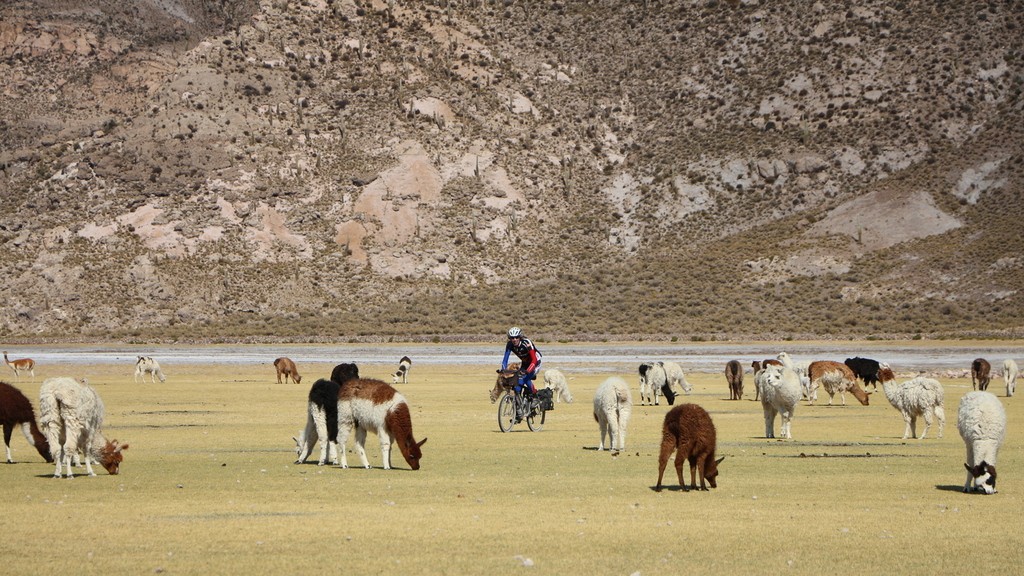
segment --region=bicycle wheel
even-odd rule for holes
[[[510,432],[515,422],[515,409],[513,396],[506,392],[499,401],[498,410],[498,424],[502,432]]]
[[[539,402],[535,401],[529,415],[526,420],[530,430],[536,432],[541,431],[543,428],[545,417],[545,412],[542,408]]]

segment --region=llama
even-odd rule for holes
[[[692,391],[692,385],[686,380],[685,375],[681,367],[678,363],[670,361],[666,361],[661,363],[664,369],[667,383],[670,388],[678,387],[685,394],[689,395]],[[670,405],[673,402],[669,401]]]
[[[344,385],[347,381],[358,379],[359,377],[358,366],[354,363],[340,363],[334,367],[330,379],[340,385]]]
[[[762,361],[752,361],[752,368],[756,378],[756,374],[769,366],[775,365],[780,367],[782,364],[778,359],[766,359]],[[759,401],[760,390],[756,383],[756,379],[755,380],[755,401]]]
[[[991,370],[991,366],[989,362],[982,358],[977,358],[972,362],[971,369],[972,389],[977,390],[986,391],[990,382]]]
[[[328,459],[333,464],[338,465],[337,447],[338,433],[338,400],[341,384],[332,380],[319,379],[313,384],[308,395],[307,422],[305,428],[297,437],[292,437],[296,444],[297,464],[304,463],[318,440],[322,443],[318,465],[323,466]]]
[[[305,429],[297,437],[292,436],[296,444],[297,464],[305,462],[317,441],[321,441],[321,454],[317,465],[324,465],[327,460],[336,465],[338,464],[337,450],[338,422],[338,399],[341,387],[348,382],[359,378],[357,365],[353,363],[340,363],[333,368],[330,381],[319,379],[309,391],[307,411],[307,423]]]
[[[857,382],[855,373],[845,364],[832,361],[817,361],[810,363],[808,369],[808,376],[810,380],[810,393],[816,398],[817,389],[822,386],[829,395],[829,406],[833,403],[834,395],[838,392],[841,397],[842,405],[845,406],[845,392],[849,391],[863,405],[869,405],[869,394],[862,389]],[[809,397],[809,402],[813,404],[814,400]]]
[[[641,401],[642,404],[659,404],[659,396],[663,391],[668,383],[667,375],[663,363],[659,362],[655,363],[642,363],[639,367],[639,386]]]
[[[924,439],[933,421],[933,415],[939,424],[938,437],[942,438],[945,421],[943,399],[944,391],[942,385],[935,379],[919,376],[898,385],[895,382],[895,375],[888,366],[882,365],[876,379],[882,383],[883,390],[891,405],[902,414],[905,423],[904,440],[909,437],[918,438],[916,434],[916,421],[918,416],[923,416],[926,424],[919,439]]]
[[[150,374],[151,382],[155,383],[157,377],[162,382],[166,382],[166,377],[162,371],[160,365],[154,358],[146,356],[138,356],[135,369],[134,378],[136,384],[141,374],[142,380],[144,384],[146,372]]]
[[[701,407],[695,404],[682,404],[671,409],[665,416],[663,423],[662,440],[659,458],[659,474],[655,491],[661,491],[663,476],[670,454],[675,451],[675,467],[680,487],[685,491],[687,490],[683,477],[682,469],[684,461],[689,461],[691,478],[690,489],[696,490],[696,476],[699,471],[701,482],[700,488],[703,492],[708,490],[706,483],[713,488],[717,488],[718,465],[725,457],[715,460],[716,440],[716,429],[709,414]]]
[[[348,468],[345,447],[349,433],[355,427],[355,448],[364,468],[370,468],[365,451],[366,431],[374,431],[379,437],[384,469],[391,469],[390,459],[391,443],[396,442],[406,461],[413,470],[420,469],[421,446],[426,442],[426,438],[417,443],[413,435],[410,411],[405,398],[393,387],[379,380],[357,379],[345,383],[340,389],[338,400],[338,445],[341,452],[341,467]]]
[[[282,384],[282,374],[284,377],[284,383],[287,384],[289,377],[291,378],[293,383],[297,384],[301,383],[301,377],[294,362],[290,359],[286,357],[281,357],[274,360],[273,364],[276,369],[277,375],[277,383]]]
[[[1006,426],[1006,412],[1000,401],[993,394],[983,391],[971,391],[962,397],[959,405],[957,425],[966,447],[966,460],[965,467],[967,471],[964,492],[970,492],[972,487],[991,495],[996,492],[996,466],[997,453],[1004,439]]]
[[[10,447],[10,441],[15,425],[20,427],[26,439],[39,453],[48,462],[52,462],[48,441],[37,426],[33,408],[28,398],[17,388],[5,382],[0,381],[0,421],[3,427],[4,440],[6,448],[6,463],[14,463]]]
[[[412,361],[408,356],[403,356],[400,360],[399,366],[396,372],[392,374],[393,384],[397,384],[401,380],[403,384],[408,384],[408,375]]]
[[[34,380],[34,371],[35,361],[29,358],[17,359],[12,361],[8,359],[8,352],[4,350],[3,355],[4,363],[11,368],[15,372],[16,380],[20,380],[21,373],[28,372],[31,379]]]
[[[91,476],[95,476],[91,464],[94,460],[100,464],[112,475],[118,474],[124,451],[130,448],[128,444],[120,444],[118,440],[106,441],[100,430],[104,415],[104,404],[95,390],[84,382],[80,382],[68,377],[45,379],[40,389],[40,426],[43,430],[50,448],[51,455],[56,465],[54,478],[61,478],[62,464],[67,467],[67,478],[73,478],[72,467],[72,458],[77,459],[79,450],[84,451],[86,471]]]
[[[744,370],[741,364],[738,360],[731,360],[726,364],[725,371],[725,375],[729,388],[730,396],[729,400],[741,400],[743,395],[743,386]]]
[[[509,365],[507,369],[503,370],[496,370],[498,375],[494,386],[489,392],[490,403],[495,403],[504,391],[512,391],[518,381],[518,375],[519,363],[514,363]]]
[[[817,388],[812,386],[810,377],[808,376],[809,364],[805,362],[794,362],[786,352],[780,352],[777,356],[776,365],[785,366],[794,371],[798,376],[800,384],[802,397],[806,399],[811,404],[817,400]],[[774,361],[765,361],[767,366]]]
[[[791,422],[797,405],[802,396],[799,377],[793,370],[785,366],[769,365],[755,376],[755,385],[759,390],[764,416],[766,438],[775,438],[774,429],[774,421],[777,414],[781,419],[780,434],[782,438],[791,439]]]
[[[609,449],[615,452],[624,450],[627,427],[631,412],[632,404],[632,399],[629,387],[623,379],[614,376],[607,379],[597,388],[594,399],[594,417],[599,426],[601,440],[597,450],[601,451],[605,450],[605,436],[609,437]]]
[[[1018,366],[1014,359],[1008,359],[1004,360],[1003,377],[1005,384],[1007,397],[1013,397],[1015,390],[1015,383],[1018,373]]]
[[[556,369],[546,369],[544,373],[544,380],[546,387],[551,389],[555,400],[559,401],[563,401],[567,403],[572,403],[573,399],[567,383],[567,379],[562,372]]]
[[[869,383],[872,387],[872,392],[876,391],[879,380],[878,375],[882,365],[876,360],[858,357],[853,358],[847,358],[844,362],[864,384],[865,391]]]

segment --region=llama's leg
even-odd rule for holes
[[[10,440],[12,435],[14,424],[13,422],[5,422],[3,425],[3,433],[6,450],[6,459],[7,463],[13,463],[12,455],[10,448]]]
[[[381,430],[379,438],[381,449],[383,465],[385,470],[391,469],[390,456],[392,443],[392,439],[385,431]]]
[[[615,418],[615,429],[617,430],[617,434],[615,434],[615,439],[619,442],[615,446],[615,451],[621,452],[626,449],[626,422],[622,420],[622,415],[619,417]]]
[[[675,448],[675,442],[673,437],[669,434],[665,434],[661,444],[659,456],[659,470],[658,479],[655,490],[660,491],[662,486],[663,476],[669,458]]]
[[[598,417],[598,421],[600,433],[600,443],[597,449],[599,452],[604,450],[605,437],[608,432],[608,422],[605,416],[602,415]]]
[[[965,466],[967,469],[966,474],[966,478],[963,490],[965,492],[970,492],[972,483],[974,479],[972,469],[975,463],[975,456],[973,450],[972,442],[966,442],[966,461]]]
[[[933,422],[932,414],[930,410],[926,410],[923,415],[925,422],[925,426],[919,439],[924,439],[927,433]]]
[[[763,405],[763,409],[765,422],[765,430],[766,438],[775,438],[773,429],[774,427],[774,422],[776,414],[776,410],[771,405]]]
[[[791,424],[792,414],[789,410],[785,410],[780,412],[781,420],[781,436],[786,439],[791,439]]]
[[[338,450],[340,453],[340,464],[341,468],[348,468],[346,447],[347,443],[347,439],[351,429],[348,425],[339,425],[338,438]]]
[[[370,469],[365,450],[365,443],[367,434],[367,430],[361,426],[357,426],[355,436],[355,447],[357,455],[359,456],[362,467],[366,469]]]
[[[945,421],[945,417],[944,410],[942,406],[936,406],[934,409],[936,419],[938,420],[939,426],[938,435],[937,433],[938,438],[942,438],[944,429]]]
[[[683,478],[683,464],[686,460],[686,453],[683,451],[687,449],[680,445],[676,451],[676,460],[674,464],[676,468],[676,478],[679,479],[679,489],[685,491],[687,490],[686,486],[686,482]]]
[[[905,422],[905,430],[902,439],[907,439],[913,432],[912,419],[909,413],[903,412],[903,418]]]
[[[330,447],[329,435],[327,431],[326,412],[315,407],[315,405],[311,407],[310,411],[313,418],[316,437],[320,440],[320,456],[318,462],[318,466],[323,466],[326,462],[329,455]],[[312,442],[309,444],[310,448],[313,444]]]

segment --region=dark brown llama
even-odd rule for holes
[[[11,437],[15,426],[20,426],[27,440],[48,463],[53,461],[50,453],[49,444],[37,425],[32,405],[29,400],[20,390],[5,382],[0,381],[0,424],[2,424],[6,451],[6,463],[13,463],[10,445]]]
[[[661,491],[663,476],[670,455],[675,451],[675,467],[681,489],[686,490],[682,471],[683,461],[689,461],[691,478],[691,489],[696,489],[696,478],[698,471],[701,477],[700,490],[708,490],[705,481],[713,488],[717,487],[718,464],[725,458],[715,459],[716,441],[716,430],[709,414],[701,407],[695,404],[682,404],[671,409],[665,416],[663,426],[663,435],[659,459],[659,471],[658,480],[655,490]]]

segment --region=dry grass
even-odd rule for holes
[[[616,457],[593,450],[599,438],[589,402],[604,374],[586,374],[565,365],[576,404],[558,404],[543,432],[500,433],[486,393],[493,382],[493,369],[482,367],[416,365],[403,391],[412,404],[416,438],[427,437],[422,470],[410,472],[396,449],[392,471],[383,471],[375,437],[368,439],[371,470],[295,465],[291,438],[304,422],[305,396],[315,377],[329,374],[331,365],[302,365],[303,385],[276,385],[270,364],[248,366],[166,366],[167,384],[132,384],[130,365],[70,366],[61,373],[88,377],[107,403],[107,435],[131,443],[121,475],[57,479],[19,434],[13,441],[18,464],[0,466],[7,504],[4,510],[6,574],[51,573],[71,568],[78,573],[258,574],[305,573],[326,569],[362,574],[509,574],[529,565],[539,574],[676,574],[713,567],[719,573],[875,573],[886,569],[904,574],[979,572],[1008,573],[1017,568],[1022,537],[1016,527],[1022,503],[1021,403],[1004,399],[1010,418],[1009,436],[1000,455],[1000,493],[990,497],[961,494],[963,447],[955,426],[957,404],[970,381],[945,379],[948,423],[945,438],[903,442],[903,422],[879,392],[869,407],[800,406],[793,424],[794,441],[765,441],[759,402],[730,402],[722,374],[690,375],[695,393],[686,399],[708,408],[717,426],[722,463],[719,488],[708,493],[654,490],[661,419],[667,407],[635,406],[624,453]],[[362,365],[364,375],[385,377],[393,366]],[[19,385],[36,404],[38,382]],[[632,365],[622,365],[620,373],[634,383]]]

